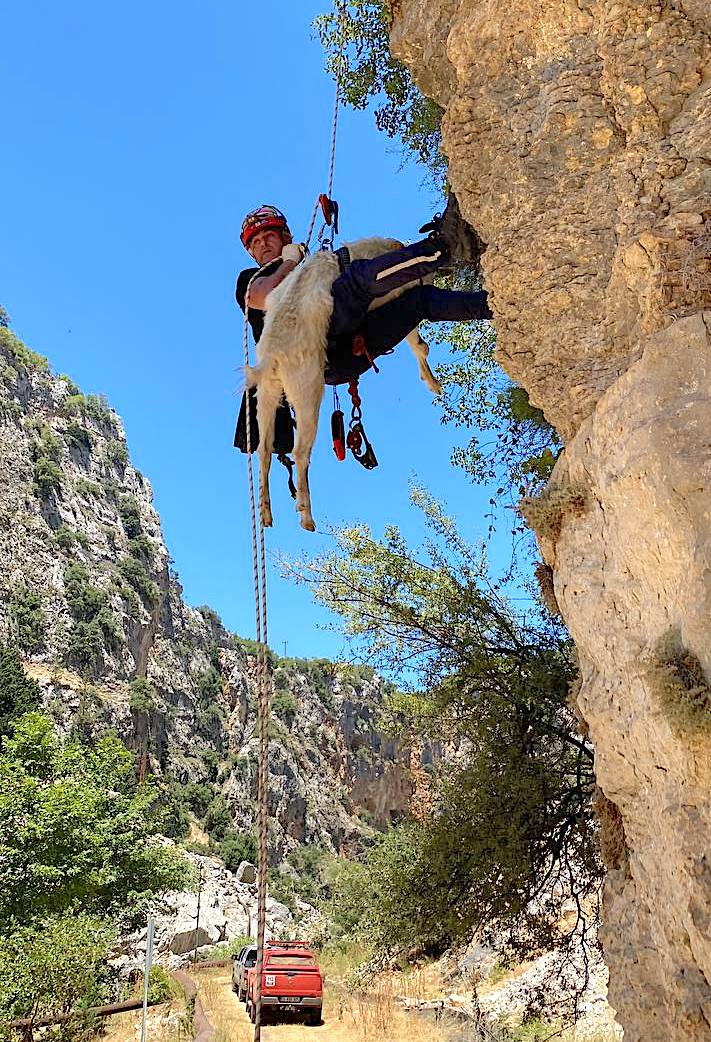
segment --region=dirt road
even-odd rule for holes
[[[263,1042],[365,1042],[378,1038],[380,1042],[446,1042],[446,1036],[440,1027],[404,1013],[394,1001],[392,995],[385,992],[376,992],[365,1001],[327,984],[325,989],[323,1023],[316,1028],[293,1022],[263,1027],[262,1035]],[[217,1042],[252,1042],[253,1030],[242,1004],[231,990],[230,967],[219,967],[196,974],[194,978],[198,984],[206,1014],[217,1031]]]

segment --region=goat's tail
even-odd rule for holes
[[[244,366],[246,388],[252,388],[258,386],[264,378],[275,373],[276,368],[273,361],[262,359],[255,366]]]

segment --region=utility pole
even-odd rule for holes
[[[288,641],[284,640],[283,642],[284,650],[284,658],[288,657],[287,656],[287,649]]]
[[[148,924],[147,943],[144,973],[144,988],[142,1017],[141,1038],[141,1042],[146,1042],[148,997],[153,949],[153,945],[155,924],[155,920],[150,918]]]
[[[199,871],[196,923],[193,957],[193,963],[197,963],[198,951],[198,939],[200,923],[200,918],[201,898],[203,882],[203,869],[201,865]]]

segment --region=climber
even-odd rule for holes
[[[468,262],[477,261],[482,246],[460,218],[455,198],[451,196],[444,216],[437,216],[420,230],[429,232],[427,238],[375,258],[342,264],[342,272],[331,287],[334,303],[329,333],[325,379],[327,384],[346,383],[369,369],[374,358],[389,353],[422,321],[457,321],[492,318],[485,291],[466,292],[445,290],[419,281],[453,260]],[[262,272],[251,285],[248,319],[256,342],[262,334],[267,297],[305,257],[305,248],[294,242],[285,216],[273,206],[264,205],[246,215],[242,226],[241,241],[259,267],[246,268],[237,279],[236,300],[244,313],[248,283],[262,268]],[[410,283],[414,284],[397,298],[369,312],[370,302]],[[366,351],[359,355],[353,353],[353,340],[358,334],[364,340]]]

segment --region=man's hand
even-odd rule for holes
[[[289,261],[297,265],[303,260],[306,254],[306,248],[302,244],[296,243],[291,243],[284,246],[281,253],[281,256],[284,261]]]

